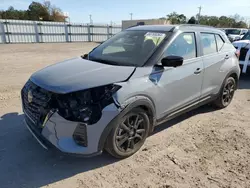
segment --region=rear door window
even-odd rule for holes
[[[223,48],[224,44],[224,40],[222,39],[220,35],[216,34],[215,36],[218,50],[219,51]]]
[[[201,40],[203,52],[203,55],[207,55],[212,54],[217,52],[217,48],[216,44],[215,35],[210,33],[201,33]]]

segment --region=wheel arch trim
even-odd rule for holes
[[[238,88],[239,81],[239,77],[240,75],[236,72],[238,71],[232,70],[228,72],[224,80],[223,81],[222,86],[224,83],[225,79],[233,75],[237,75],[237,77],[235,81],[236,81],[236,88]],[[233,77],[234,79],[236,78],[234,77]]]
[[[156,112],[154,104],[152,101],[152,100],[145,96],[134,96],[125,101],[120,107],[121,111],[105,128],[103,131],[99,140],[98,149],[98,151],[102,151],[105,146],[106,140],[112,129],[114,127],[117,125],[119,119],[122,117],[132,109],[138,107],[145,107],[148,109],[152,116],[152,124],[151,126],[152,130],[155,124],[156,126]]]

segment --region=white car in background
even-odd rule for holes
[[[242,72],[245,73],[247,72],[247,68],[250,67],[250,31],[248,31],[242,38],[241,40],[233,42],[234,47],[237,49],[240,54],[239,55],[240,65],[243,67]]]
[[[244,35],[248,32],[248,29],[242,28],[226,28],[224,29],[226,34],[231,42],[238,41],[236,40],[241,40]]]

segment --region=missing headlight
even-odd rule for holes
[[[58,112],[61,116],[68,120],[82,122],[90,125],[96,123],[101,117],[102,113],[102,109],[104,108],[113,102],[112,94],[113,95],[119,88],[120,90],[120,86],[115,85],[111,85],[103,86],[85,90],[63,95],[57,95]]]

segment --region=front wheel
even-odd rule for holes
[[[150,122],[148,116],[144,110],[140,108],[137,108],[133,109],[125,115],[120,119],[118,120],[118,124],[112,129],[107,139],[105,148],[107,152],[108,152],[113,156],[117,158],[125,158],[130,156],[137,152],[141,147],[144,143],[147,137],[149,132]]]
[[[225,81],[222,87],[218,98],[214,101],[214,105],[219,108],[224,108],[228,106],[231,102],[233,98],[236,88],[236,82],[234,78],[232,77],[228,77]]]

